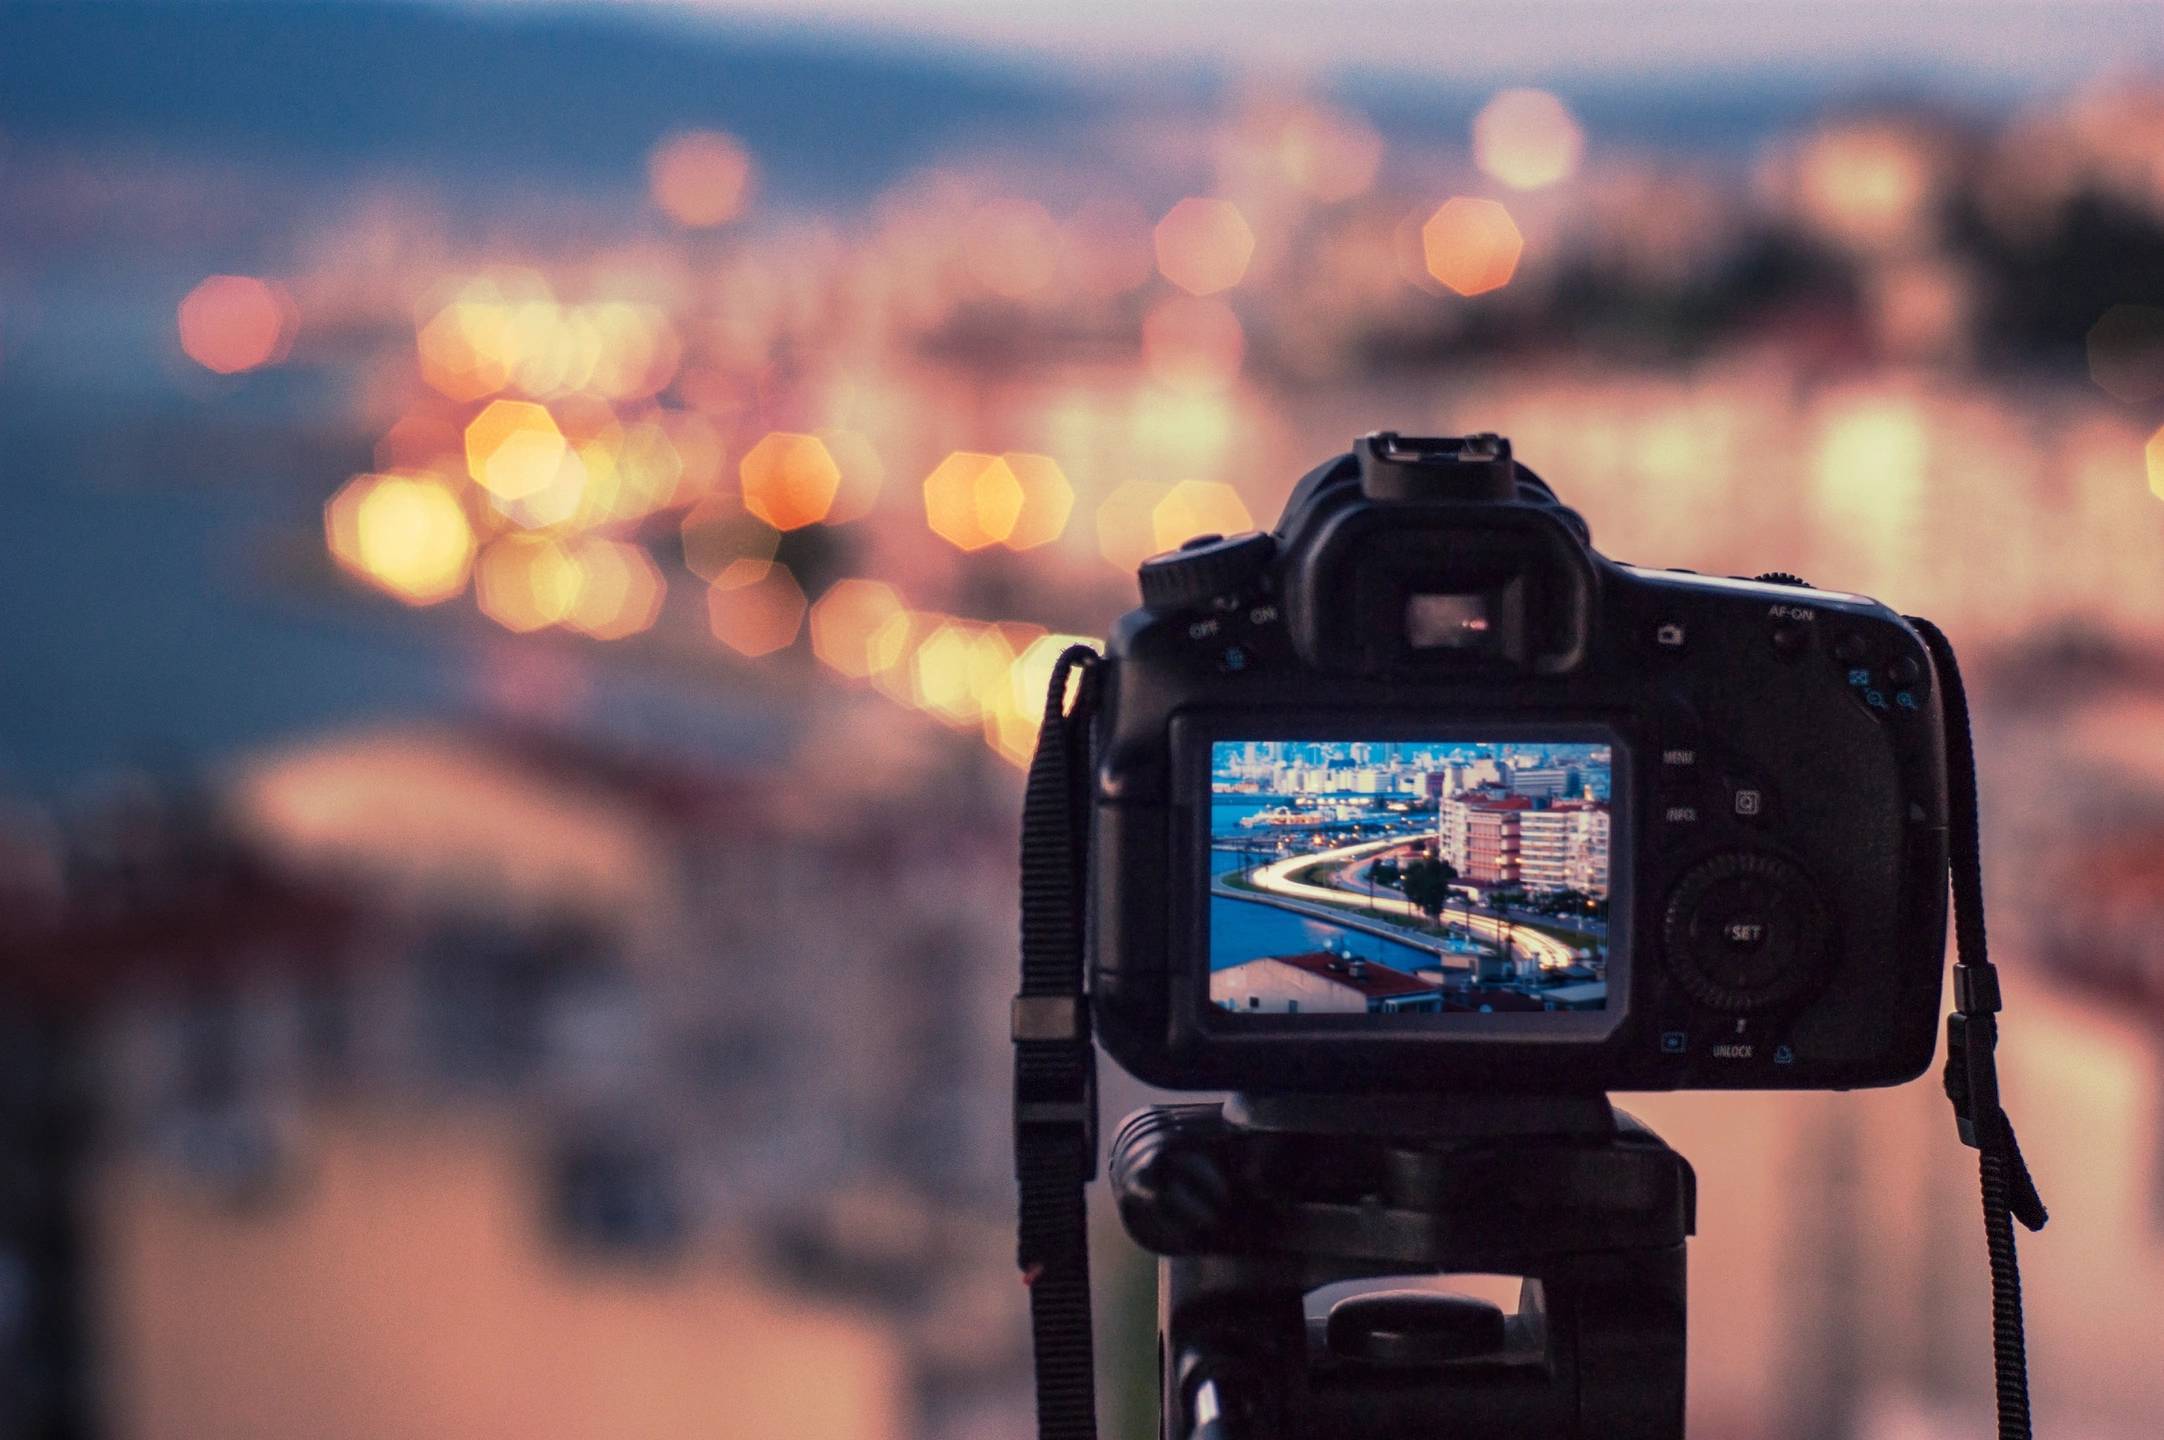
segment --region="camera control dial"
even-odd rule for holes
[[[1138,572],[1142,601],[1147,610],[1169,612],[1199,607],[1220,596],[1245,590],[1263,575],[1275,552],[1275,538],[1264,532],[1246,532],[1228,537],[1212,535],[1198,536],[1178,548],[1143,561]]]
[[[1768,853],[1740,851],[1714,855],[1687,872],[1671,894],[1663,924],[1664,954],[1669,971],[1692,998],[1715,1011],[1738,1015],[1766,1010],[1798,998],[1820,979],[1825,969],[1829,928],[1826,913],[1807,876],[1794,864]]]

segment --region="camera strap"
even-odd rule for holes
[[[2011,1122],[2002,1107],[1995,1061],[2001,995],[1997,974],[1987,955],[1980,848],[1979,790],[1968,702],[1954,652],[1943,632],[1929,621],[1909,617],[1926,644],[1940,679],[1947,746],[1950,814],[1949,842],[1956,953],[1953,975],[1955,1013],[1949,1016],[1944,1086],[1953,1105],[1962,1142],[1979,1152],[1981,1195],[1992,1285],[1994,1364],[2000,1440],[2030,1440],[2031,1430],[2022,1303],[2013,1220],[2036,1232],[2049,1218],[2022,1156]]]
[[[1084,924],[1089,720],[1095,705],[1100,656],[1086,645],[1065,650],[1055,664],[1026,788],[1021,843],[1021,987],[1011,1010],[1014,1059],[1014,1166],[1018,1189],[1018,1264],[1029,1290],[1039,1435],[1046,1440],[1096,1440],[1095,1383],[1087,1236],[1086,1187],[1096,1174],[1098,1135],[1095,1053],[1084,986]],[[1077,681],[1071,710],[1066,700],[1070,679]]]

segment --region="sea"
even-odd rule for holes
[[[1210,969],[1223,969],[1260,956],[1295,954],[1332,948],[1409,973],[1436,963],[1434,952],[1258,902],[1212,896],[1209,917]],[[1218,798],[1211,807],[1213,835],[1254,835],[1254,828],[1242,829],[1241,819],[1286,804],[1284,797]],[[1256,861],[1256,857],[1234,850],[1212,848],[1211,874],[1235,872]]]

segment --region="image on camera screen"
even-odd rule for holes
[[[1209,999],[1218,1009],[1243,1015],[1474,1014],[1601,1011],[1607,1009],[1612,757],[1608,744],[1453,739],[1433,741],[1288,740],[1214,742],[1210,751]]]

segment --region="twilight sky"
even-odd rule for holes
[[[1452,75],[1474,71],[1523,78],[1740,69],[1822,70],[1834,82],[1913,73],[1986,89],[2027,87],[2089,76],[2110,66],[2164,67],[2164,0],[1339,0],[716,0],[613,0],[617,4],[692,10],[789,26],[828,24],[856,31],[927,34],[991,49],[1023,49],[1093,69],[1143,59],[1224,58],[1244,67],[1292,70],[1362,67]]]

